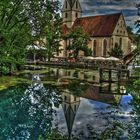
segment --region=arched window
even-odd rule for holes
[[[69,17],[68,16],[68,13],[65,13],[65,18]]]
[[[75,97],[77,96],[74,96],[74,100],[75,102],[77,98]]]
[[[120,47],[122,47],[122,38],[120,38],[119,43]]]
[[[96,52],[97,42],[95,39],[93,42],[93,56],[96,56]]]
[[[121,28],[123,26],[123,22],[121,20]]]
[[[108,40],[104,39],[103,44],[103,56],[106,56],[107,54],[107,41]]]
[[[77,109],[77,106],[75,104],[74,106],[74,110],[76,113]]]
[[[76,11],[75,15],[76,19],[78,17],[78,13]]]
[[[67,107],[65,103],[64,106],[64,111],[66,111]]]
[[[114,41],[112,37],[111,39],[111,45],[113,46],[114,45]]]
[[[76,10],[78,7],[78,2],[76,0]]]
[[[67,0],[66,3],[65,7],[67,10]]]

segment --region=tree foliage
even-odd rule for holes
[[[136,28],[138,33],[140,33],[140,20],[139,19],[135,22]],[[140,3],[136,5],[136,7],[138,10],[138,14],[136,15],[140,16]]]
[[[135,23],[137,31],[138,35],[137,33],[136,39],[138,46],[139,52],[140,50],[140,20],[139,18]],[[136,6],[138,10],[138,15],[140,19],[140,2],[139,4],[136,5]]]
[[[122,58],[123,54],[123,52],[120,46],[116,43],[115,44],[114,48],[112,48],[110,52],[108,52],[109,55],[114,57],[121,58]]]
[[[67,35],[66,35],[65,39],[70,40],[70,42],[71,42],[67,48],[67,50],[72,50],[73,52],[74,57],[73,55],[73,57],[77,59],[79,52],[79,51],[83,51],[86,56],[87,56],[91,54],[91,51],[88,47],[88,42],[90,41],[90,37],[81,27],[77,27],[75,28]]]
[[[136,63],[136,66],[139,66],[140,62],[140,20],[139,19],[135,22],[136,28],[137,30],[138,28],[137,33],[135,36],[135,40],[137,43],[137,52],[139,52],[137,58],[136,56],[137,59],[133,62]],[[137,77],[139,78],[137,78],[135,79],[133,85],[134,83],[134,87],[137,86],[135,87],[139,87],[140,82],[140,78],[139,77],[140,77],[139,72],[140,74],[140,69],[139,68],[135,68],[133,74]],[[138,15],[140,18],[140,3],[136,5],[136,6],[138,10]]]
[[[43,1],[37,0],[4,0],[0,1],[0,57],[1,55],[0,64],[0,72],[3,73],[10,73],[14,70],[18,68],[24,63],[25,59],[26,50],[26,46],[33,43],[34,41],[49,35],[55,33],[55,36],[57,36],[56,33],[58,29],[59,28],[55,28],[57,22],[60,18],[58,12],[59,8],[59,4],[58,1],[53,1],[47,0]],[[49,43],[50,41],[53,45],[53,43],[55,39],[54,36],[49,37],[51,38],[47,38]],[[53,29],[53,30],[49,30],[51,28],[52,26],[53,24]],[[47,50],[49,45],[47,43]],[[45,30],[48,30],[48,32]]]
[[[60,26],[61,24],[61,20],[59,16],[59,15],[56,16],[57,20],[54,21],[50,20],[50,21],[46,26],[44,29],[44,33],[45,37],[44,35],[46,41],[45,43],[46,53],[45,51],[46,56],[48,59],[49,62],[50,60],[50,58],[54,56],[54,55],[59,53],[60,50],[59,50],[61,38],[61,30]]]

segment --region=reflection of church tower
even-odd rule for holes
[[[76,114],[77,111],[80,103],[80,97],[75,96],[69,93],[66,93],[66,92],[62,94],[62,101],[63,99],[62,105],[64,112],[67,125],[69,137],[70,139],[71,134],[74,121]]]
[[[66,22],[66,25],[70,28],[73,24],[76,18],[82,17],[81,16],[82,11],[81,6],[79,0],[64,0],[64,4],[62,10],[62,17],[65,24]]]

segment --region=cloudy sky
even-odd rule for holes
[[[127,25],[133,27],[134,27],[134,22],[138,19],[137,12],[137,8],[135,7],[140,1],[140,0],[79,0],[81,3],[82,8],[83,12],[83,16],[88,16],[102,14],[108,14],[122,11],[124,15],[126,22]],[[60,0],[62,3],[63,5],[63,0]]]

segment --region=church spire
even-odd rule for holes
[[[74,4],[76,1],[77,0],[68,0],[69,4],[72,10]]]
[[[79,0],[64,0],[64,2],[62,10],[62,14],[63,22],[70,28],[73,24],[75,20],[75,19],[81,17],[82,10],[81,7]]]

